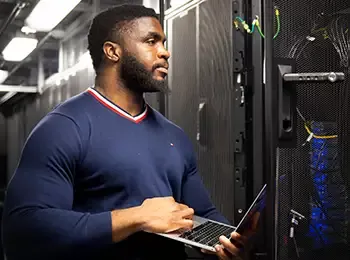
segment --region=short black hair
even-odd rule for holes
[[[88,39],[88,48],[93,62],[93,66],[96,72],[97,72],[103,60],[103,46],[106,41],[111,40],[113,34],[113,40],[120,44],[120,40],[122,36],[122,32],[128,24],[124,22],[130,22],[135,19],[143,17],[153,17],[159,19],[159,17],[153,9],[144,7],[145,6],[139,5],[124,4],[112,7],[100,13],[94,18],[89,30]]]

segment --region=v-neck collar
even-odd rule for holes
[[[145,102],[145,106],[143,112],[136,116],[131,115],[127,112],[111,101],[100,93],[95,89],[91,87],[86,91],[90,94],[98,101],[102,104],[107,108],[111,110],[121,116],[136,123],[139,123],[146,118],[149,109],[147,104]]]

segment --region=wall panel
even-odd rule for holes
[[[207,0],[174,16],[168,15],[166,26],[169,41],[168,45],[172,56],[170,63],[170,70],[171,74],[169,78],[171,93],[168,98],[168,117],[182,128],[190,138],[195,148],[198,159],[198,168],[205,185],[208,189],[214,203],[223,214],[234,224],[234,213],[234,127],[233,108],[234,97],[233,93],[232,44],[232,5],[231,1],[221,1]]]

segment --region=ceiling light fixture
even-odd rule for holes
[[[82,0],[40,0],[28,17],[25,21],[26,25],[32,29],[42,32],[48,32],[55,28],[81,1]]]
[[[23,60],[37,47],[38,41],[38,40],[33,38],[19,37],[14,37],[5,48],[2,53],[5,60],[8,61],[18,62]]]
[[[36,30],[33,29],[27,26],[23,26],[21,29],[21,33],[22,32],[28,35],[28,34],[32,34],[36,33]]]
[[[7,78],[9,73],[7,72],[9,71],[1,70],[0,71],[0,84],[2,84]]]

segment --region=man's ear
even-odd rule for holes
[[[105,54],[105,57],[109,60],[114,62],[118,62],[120,60],[121,54],[121,49],[120,45],[117,44],[109,41],[106,41],[103,46],[103,50]]]

